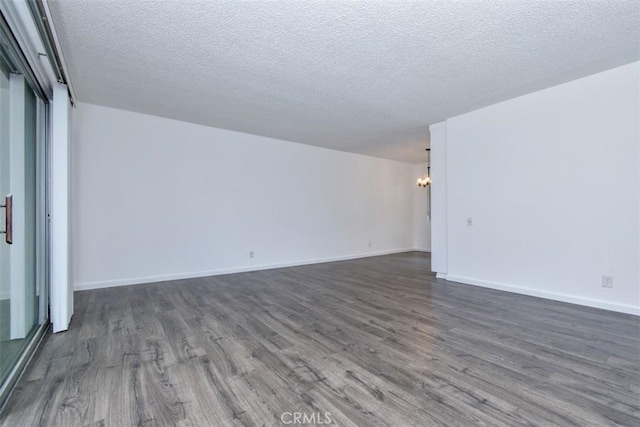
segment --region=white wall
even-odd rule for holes
[[[639,157],[640,135],[639,83],[640,63],[634,63],[514,99],[447,120],[446,146],[448,279],[621,311],[640,314],[639,239]],[[606,289],[601,286],[602,274],[615,275],[613,289]],[[474,225],[466,225],[470,216]]]
[[[427,163],[414,165],[414,240],[414,246],[416,250],[430,252],[431,250],[431,222],[429,216],[429,192],[427,188],[417,186],[415,182],[419,178],[427,174]]]
[[[73,275],[75,290],[211,274],[407,250],[414,247],[413,225],[415,180],[413,165],[314,147],[87,104],[80,104],[76,112],[72,159]],[[249,251],[254,251],[256,257],[249,259]]]

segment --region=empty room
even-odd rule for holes
[[[145,426],[386,426],[395,427],[640,426],[640,1],[629,0],[0,0],[0,426]]]

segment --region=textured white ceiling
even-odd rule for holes
[[[74,88],[82,101],[330,148],[417,163],[426,160],[424,149],[428,142],[428,125],[473,109],[639,59],[640,55],[639,27],[640,1],[626,0],[431,1],[233,1],[49,0]]]

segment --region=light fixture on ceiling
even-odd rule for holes
[[[427,217],[430,222],[431,216],[431,182],[432,182],[430,174],[430,148],[427,148],[427,174],[417,179],[417,183],[418,187],[427,188]]]
[[[430,148],[427,148],[426,150],[428,154],[427,165],[427,173],[425,176],[418,178],[417,183],[418,187],[426,187],[430,186],[431,182],[430,171]]]
[[[428,174],[423,177],[419,178],[418,177],[417,184],[420,187],[426,187],[430,185],[431,183],[431,179]]]

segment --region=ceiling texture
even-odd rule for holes
[[[477,0],[367,1],[313,0],[302,1],[88,0],[48,0],[73,85],[79,101],[340,150],[414,163],[425,162],[429,124],[491,104],[640,59],[640,2],[633,0]]]

